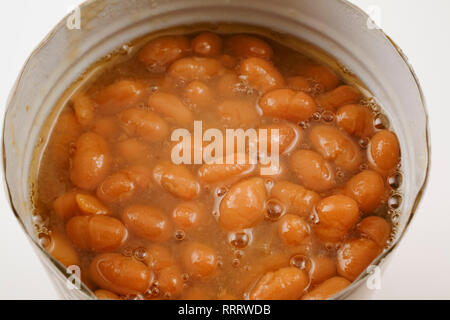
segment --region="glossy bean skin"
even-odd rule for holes
[[[150,96],[148,101],[148,105],[150,109],[159,114],[165,118],[167,118],[172,122],[176,124],[181,126],[188,127],[192,126],[194,121],[194,116],[192,112],[182,102],[178,97],[172,94],[168,93],[159,92]]]
[[[372,136],[374,132],[374,117],[372,113],[368,108],[361,105],[353,104],[349,104],[351,105],[346,105],[339,108],[336,113],[336,119],[339,126],[345,130],[348,134],[359,137],[363,138]]]
[[[110,214],[110,210],[95,197],[89,194],[77,193],[75,197],[75,201],[78,207],[82,214],[87,215],[106,215]]]
[[[277,182],[271,190],[271,197],[277,199],[283,203],[286,208],[287,213],[295,214],[304,217],[309,217],[317,203],[319,202],[321,198],[320,195],[313,191],[308,190],[301,186],[287,181],[281,181]]]
[[[172,232],[172,226],[164,213],[160,210],[156,208],[144,205],[131,205],[124,210],[122,216],[122,220],[125,225],[130,231],[138,236],[151,241],[160,242],[168,240],[171,236]]]
[[[265,125],[261,126],[258,130],[258,143],[260,140],[260,134],[263,132],[260,130],[266,130],[267,136],[266,142],[267,144],[267,150],[261,145],[258,146],[258,152],[265,154],[270,155],[272,151],[272,136],[275,132],[275,130],[278,130],[278,138],[274,139],[274,143],[278,144],[279,155],[291,150],[301,141],[303,137],[303,133],[298,129],[291,125],[286,123],[275,124]]]
[[[64,220],[68,219],[75,215],[79,214],[79,208],[76,201],[76,197],[77,191],[73,190],[63,194],[56,199],[53,203],[53,209],[56,215],[60,218]]]
[[[308,261],[306,265],[305,271],[309,273],[311,284],[315,285],[321,283],[326,280],[336,275],[337,273],[336,261],[332,258],[324,255],[316,255],[318,256],[311,257]]]
[[[326,300],[343,290],[351,284],[347,279],[340,277],[334,277],[325,281],[318,286],[302,297],[302,300]]]
[[[155,113],[136,108],[132,108],[123,111],[120,115],[120,120],[123,127],[127,133],[131,136],[137,136],[142,138],[146,141],[151,143],[155,142],[159,142],[165,139],[169,133],[169,129],[167,123],[160,117]]]
[[[291,77],[288,77],[286,80],[287,87],[292,90],[296,91],[300,91],[309,94],[313,92],[313,87],[311,83],[307,79],[307,78],[300,76],[295,76]]]
[[[221,118],[224,123],[228,126],[234,128],[249,127],[253,127],[257,125],[259,121],[259,116],[253,104],[249,100],[243,99],[232,99],[228,100],[225,100],[217,106],[217,112]]]
[[[391,233],[391,228],[388,222],[384,219],[380,217],[374,216],[369,217],[365,218],[357,225],[357,229],[360,234],[372,240],[378,244],[381,248],[385,246],[388,240]]]
[[[213,92],[211,88],[205,83],[200,81],[194,80],[187,85],[184,92],[184,96],[187,101],[194,106],[200,110],[210,109],[215,102],[215,97]]]
[[[100,90],[94,97],[94,100],[98,107],[99,111],[108,114],[114,114],[122,110],[133,106],[137,104],[144,98],[145,94],[145,86],[141,83],[136,81],[128,80],[120,80]]]
[[[212,276],[216,273],[218,267],[218,263],[216,254],[214,250],[207,245],[195,242],[190,242],[184,247],[182,252],[181,259],[185,269],[193,278],[197,279],[201,279],[208,278]]]
[[[301,297],[305,289],[307,288],[309,281],[308,277],[304,271],[294,267],[285,267],[272,272],[268,272],[260,279],[250,293],[249,300],[295,300]]]
[[[99,286],[114,293],[122,295],[135,294],[142,294],[148,289],[151,283],[153,276],[151,272],[145,264],[128,257],[113,253],[105,253],[97,256],[93,259],[89,267],[89,272],[93,281]]]
[[[112,292],[105,290],[101,289],[94,291],[95,296],[100,300],[120,300],[119,296]]]
[[[309,133],[309,137],[312,147],[323,156],[326,160],[335,162],[336,166],[350,172],[358,170],[363,160],[362,153],[359,148],[359,146],[348,136],[346,134],[335,127],[324,125],[320,125],[313,128]]]
[[[183,202],[174,209],[172,213],[172,220],[177,227],[183,230],[188,230],[197,227],[201,222],[204,218],[204,210],[200,204],[196,202]]]
[[[76,186],[82,189],[89,190],[95,189],[100,182],[105,178],[111,166],[111,156],[109,148],[104,138],[94,133],[88,132],[79,137],[75,145],[75,151],[71,160],[70,177],[72,183]]]
[[[254,57],[270,60],[273,55],[273,49],[264,41],[256,37],[244,35],[238,35],[230,38],[227,43],[228,49],[232,55],[239,57],[247,58]]]
[[[278,89],[269,92],[262,97],[259,103],[259,105],[265,116],[279,118],[297,122],[305,121],[309,119],[317,109],[316,103],[312,97],[305,93],[300,91],[294,91],[290,89]]]
[[[175,165],[170,162],[162,162],[154,168],[153,173],[154,180],[165,190],[175,196],[181,199],[186,200],[192,200],[196,198],[200,192],[200,186],[192,173],[185,167],[181,165]]]
[[[292,155],[289,161],[291,169],[302,184],[309,189],[318,192],[322,192],[331,189],[335,184],[335,174],[334,170],[331,166],[319,153],[309,150],[299,150]]]
[[[372,212],[378,208],[386,197],[386,192],[384,180],[382,176],[376,172],[371,170],[366,170],[354,176],[346,183],[345,190],[345,194],[350,197],[357,201],[361,211],[368,213],[368,212]]]
[[[383,173],[388,173],[396,168],[400,160],[400,148],[398,140],[396,136],[393,132],[386,130],[381,130],[374,135],[370,141],[368,149],[368,156],[370,163],[371,167]]]
[[[225,70],[223,66],[219,60],[211,58],[195,57],[190,57],[184,58],[178,60],[171,65],[169,69],[169,75],[173,78],[179,81],[189,82],[194,80],[207,81],[212,79],[222,74]]]
[[[159,70],[164,71],[166,67],[176,60],[186,56],[190,48],[190,44],[188,39],[183,36],[165,36],[151,41],[140,51],[139,56],[139,60],[153,70]]]
[[[249,164],[223,164],[203,164],[198,170],[198,175],[200,180],[205,183],[214,183],[228,181],[231,179],[245,176],[253,172],[256,166]]]
[[[253,227],[264,219],[265,209],[265,202],[267,196],[263,178],[252,178],[240,182],[234,185],[225,196],[220,205],[220,211],[219,224],[226,230],[239,230]]]
[[[259,58],[248,58],[241,63],[240,68],[240,74],[244,76],[246,80],[251,86],[257,90],[262,93],[266,93],[269,91],[283,88],[285,85],[285,80],[281,74],[272,63],[263,59]]]
[[[93,123],[95,116],[95,103],[91,98],[83,94],[75,96],[72,100],[73,107],[76,118],[80,125],[84,127],[90,127]]]
[[[110,203],[112,204],[131,200],[138,192],[144,190],[150,186],[151,182],[152,173],[146,166],[133,166],[107,177],[98,187],[96,193],[98,198],[106,203]]]
[[[316,208],[317,217],[319,222],[315,226],[315,233],[320,240],[324,242],[338,242],[343,240],[352,227],[356,224],[359,218],[359,209],[356,201],[346,196],[340,195],[335,195],[323,199],[319,202]]]
[[[336,73],[327,66],[311,64],[305,64],[303,65],[299,65],[295,70],[297,74],[309,79],[313,80],[319,87],[319,92],[326,92],[332,90],[338,86],[340,80]]]
[[[282,217],[279,222],[278,233],[280,237],[285,244],[289,246],[299,246],[305,241],[308,236],[310,232],[309,226],[306,221],[302,218],[296,215],[291,214],[287,214]]]
[[[123,225],[121,221],[111,217],[99,216],[76,216],[69,220],[66,226],[66,233],[71,241],[80,249],[85,251],[104,252],[112,251],[118,249],[126,239],[127,233],[125,226]]]
[[[380,247],[372,240],[363,238],[346,241],[338,251],[337,256],[337,266],[338,274],[350,281],[354,281],[370,264],[381,252]]]
[[[152,244],[147,248],[148,253],[145,258],[145,263],[153,270],[157,272],[161,271],[162,269],[170,267],[176,264],[175,260],[171,252],[167,248],[162,245],[158,244]]]
[[[209,32],[203,32],[195,37],[192,41],[192,50],[196,55],[208,57],[216,56],[221,54],[223,45],[222,38],[217,35],[213,33]]]
[[[63,234],[57,231],[52,231],[50,235],[50,241],[45,245],[45,249],[57,260],[63,265],[67,267],[74,265],[80,265],[80,262],[78,254],[72,245],[69,239]]]
[[[181,270],[178,266],[173,265],[162,269],[156,275],[160,290],[165,294],[169,295],[172,298],[179,296],[182,292],[184,288],[184,283]]]
[[[362,97],[360,92],[355,88],[351,86],[347,85],[342,85],[344,86],[340,86],[333,90],[323,94],[316,98],[316,103],[321,107],[328,110],[334,111],[338,108],[345,105],[353,104],[357,104]]]

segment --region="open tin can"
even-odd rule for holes
[[[395,219],[395,237],[388,247],[348,288],[336,295],[334,299],[370,297],[370,290],[364,285],[374,267],[384,268],[392,253],[407,229],[416,211],[426,184],[429,165],[429,146],[427,114],[421,89],[413,71],[402,52],[361,10],[344,0],[281,0],[277,1],[261,0],[141,0],[123,1],[107,0],[92,0],[84,3],[75,13],[81,18],[80,29],[72,22],[73,15],[68,16],[59,23],[32,54],[26,63],[9,97],[3,130],[4,169],[7,188],[12,210],[23,227],[63,298],[70,299],[96,299],[93,294],[83,283],[77,291],[66,285],[67,278],[73,276],[41,246],[35,226],[36,218],[32,201],[40,155],[47,142],[41,133],[51,129],[51,119],[56,120],[59,110],[54,106],[65,105],[70,96],[71,91],[82,85],[82,76],[88,70],[94,71],[96,64],[113,52],[130,49],[122,46],[146,35],[181,26],[189,31],[189,26],[202,25],[212,26],[223,23],[234,23],[273,30],[274,35],[298,38],[311,45],[301,48],[316,53],[316,58],[341,69],[349,78],[353,74],[359,78],[367,92],[388,117],[399,139],[402,152],[402,167],[403,182],[401,187],[402,201]],[[321,56],[314,48],[318,48],[330,54]]]

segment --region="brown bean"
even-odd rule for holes
[[[188,230],[197,227],[204,218],[204,210],[201,204],[194,202],[183,202],[174,209],[172,213],[172,219],[175,225],[183,230]]]
[[[86,127],[91,126],[94,120],[95,116],[95,103],[91,98],[84,94],[77,94],[72,100],[74,112],[77,119],[81,126]]]
[[[160,210],[156,208],[144,205],[132,205],[125,209],[122,215],[122,220],[127,228],[138,236],[147,239],[147,240],[159,242],[168,240],[171,236],[172,226],[164,213]]]
[[[146,264],[154,271],[158,272],[165,268],[171,267],[171,266],[175,265],[175,260],[170,251],[165,247],[161,245],[157,244],[153,244],[148,247],[148,254],[145,258]]]
[[[338,108],[345,105],[358,103],[361,98],[361,94],[360,91],[353,87],[348,85],[342,85],[331,91],[323,94],[316,98],[317,105],[327,110],[334,111]]]
[[[193,114],[182,102],[178,97],[169,93],[165,93],[159,92],[150,96],[148,101],[148,105],[150,109],[157,113],[161,115],[167,120],[168,117],[169,121],[181,126],[188,127],[193,126],[194,118]]]
[[[327,66],[312,64],[303,64],[295,68],[296,73],[306,78],[314,81],[318,86],[319,92],[324,92],[329,91],[337,87],[339,83],[339,79],[336,73]]]
[[[99,135],[108,140],[112,140],[118,137],[120,130],[118,123],[115,117],[101,117],[103,118],[96,119],[92,127],[92,132],[99,134]]]
[[[71,146],[79,138],[81,131],[81,127],[76,118],[73,111],[69,110],[62,113],[59,117],[52,132],[52,140],[49,145],[49,154],[51,159],[57,167],[62,168],[66,171],[69,162],[70,154],[72,150]]]
[[[238,75],[232,72],[228,72],[221,76],[218,80],[215,88],[218,95],[224,97],[229,98],[236,97],[244,95],[247,91],[243,82],[238,76]]]
[[[354,281],[370,264],[381,252],[380,247],[373,240],[361,238],[359,239],[350,240],[344,243],[338,251],[337,256],[338,266],[338,274],[350,281]]]
[[[400,148],[399,143],[397,137],[393,132],[386,130],[382,130],[375,134],[372,138],[369,144],[368,151],[368,156],[370,163],[371,167],[383,173],[388,173],[396,168],[400,160]]]
[[[196,54],[201,56],[210,57],[219,55],[222,51],[222,45],[223,47],[222,39],[217,35],[213,33],[209,32],[203,32],[196,36],[192,41],[192,51]]]
[[[270,60],[273,55],[273,49],[264,41],[258,38],[253,36],[243,35],[237,35],[230,38],[227,42],[227,47],[231,54],[238,57],[242,57],[246,58],[255,57]]]
[[[249,84],[254,88],[263,94],[269,91],[282,88],[285,86],[285,80],[281,74],[272,63],[263,59],[259,58],[248,58],[241,63],[240,70],[240,74],[244,76]]]
[[[336,166],[350,172],[353,172],[359,169],[363,159],[359,146],[348,136],[343,132],[335,127],[326,125],[320,125],[313,128],[309,133],[309,137],[312,147],[323,156],[326,160],[335,162]]]
[[[312,93],[314,88],[313,87],[310,81],[307,80],[307,78],[300,76],[294,76],[286,79],[286,83],[288,88],[295,91],[299,91],[310,94]]]
[[[365,218],[357,225],[357,229],[359,233],[368,238],[376,242],[381,248],[386,246],[388,240],[391,233],[391,228],[388,222],[384,219],[380,217],[374,216],[369,217]]]
[[[288,214],[283,216],[279,222],[278,229],[278,233],[280,237],[285,244],[289,246],[298,246],[302,244],[306,240],[309,235],[310,231],[309,226],[306,221],[302,218],[296,215],[292,214]]]
[[[383,177],[375,171],[370,170],[366,170],[352,177],[347,183],[345,187],[345,194],[350,197],[357,201],[361,211],[366,212],[372,212],[378,208],[382,203],[386,195],[386,191]]]
[[[73,184],[78,187],[87,190],[94,190],[100,182],[105,178],[110,168],[112,160],[108,146],[104,138],[94,133],[88,132],[79,137],[75,145],[75,152],[72,158],[70,172],[70,178]]]
[[[271,191],[271,197],[277,199],[283,203],[286,208],[287,213],[295,214],[304,217],[309,217],[317,203],[319,202],[321,198],[316,192],[308,190],[301,186],[287,181],[276,182]]]
[[[179,296],[182,292],[184,288],[184,283],[181,271],[177,266],[171,266],[164,268],[157,273],[157,282],[158,280],[160,290],[165,294],[172,298]]]
[[[214,250],[208,246],[200,243],[194,242],[189,242],[183,249],[181,255],[181,259],[186,270],[194,279],[199,279],[208,278],[212,276],[216,273],[218,267],[218,263],[216,254]]]
[[[120,300],[119,295],[118,297],[115,293],[105,290],[101,289],[94,291],[95,296],[100,300]]]
[[[315,285],[321,283],[327,279],[335,276],[337,272],[336,263],[335,259],[333,259],[327,256],[322,255],[318,255],[310,258],[307,263],[305,270],[310,274],[311,284]]]
[[[273,272],[266,273],[257,283],[250,293],[249,300],[295,300],[301,297],[305,289],[307,288],[309,281],[308,277],[304,271],[294,267],[285,267]]]
[[[184,91],[184,96],[187,101],[198,109],[203,110],[210,109],[213,105],[215,103],[215,99],[214,94],[209,86],[203,82],[195,80],[188,84]]]
[[[205,164],[200,167],[198,171],[198,175],[201,180],[206,183],[213,183],[227,181],[233,178],[246,176],[247,175],[254,171],[255,166],[250,164],[227,164]]]
[[[120,80],[102,89],[94,96],[94,100],[98,106],[98,110],[107,114],[113,114],[137,104],[145,97],[145,86],[141,82],[129,80]]]
[[[331,189],[335,184],[335,174],[333,169],[329,163],[319,154],[316,152],[308,150],[299,150],[292,155],[290,159],[290,167],[296,176],[305,187],[314,191],[321,192]]]
[[[302,300],[326,300],[343,290],[352,283],[344,278],[340,277],[334,277],[325,281],[318,286],[302,297]]]
[[[245,99],[234,99],[232,100],[225,100],[217,106],[217,111],[222,120],[227,126],[235,128],[248,127],[253,127],[257,125],[260,118],[258,114],[254,105],[249,100]]]
[[[238,183],[231,188],[222,201],[220,205],[220,213],[219,222],[222,227],[227,230],[238,230],[253,227],[264,219],[265,210],[266,192],[263,178],[252,178]]]
[[[277,89],[279,90],[274,90],[264,95],[259,102],[259,105],[262,110],[264,115],[270,117],[280,118],[296,122],[306,121],[313,115],[317,108],[316,104],[313,98],[306,93],[289,89]]]
[[[56,215],[62,219],[64,220],[70,218],[75,215],[79,214],[79,208],[76,202],[75,197],[77,193],[76,189],[71,191],[67,192],[57,198],[53,203],[53,209]]]
[[[117,143],[117,154],[128,164],[144,164],[148,162],[149,156],[154,152],[150,146],[136,138],[131,138]]]
[[[359,210],[356,201],[346,196],[340,195],[335,195],[322,199],[317,205],[316,210],[318,222],[315,226],[315,233],[320,240],[324,242],[338,242],[344,239],[350,230],[357,222],[359,218]]]
[[[278,138],[273,141],[278,144],[279,154],[291,151],[302,139],[303,134],[300,130],[293,126],[289,124],[285,123],[272,123],[274,124],[265,125],[261,126],[258,130],[258,144],[260,139],[261,130],[266,130],[267,136],[266,135],[267,146],[267,150],[261,150],[265,148],[261,145],[258,146],[258,152],[263,154],[270,155],[272,151],[272,135],[276,132],[273,130],[278,130]]]
[[[372,113],[368,108],[361,105],[355,104],[346,105],[339,108],[336,114],[337,124],[342,128],[349,134],[355,136],[364,138],[372,136],[374,129],[374,117]]]
[[[164,71],[166,67],[176,60],[186,56],[190,47],[188,38],[182,36],[164,36],[151,41],[139,52],[139,60],[152,70],[159,71]]]
[[[75,200],[82,214],[87,215],[106,215],[110,214],[110,210],[95,197],[89,194],[77,193],[75,197]]]
[[[118,249],[126,239],[127,232],[122,222],[112,217],[98,216],[75,216],[66,224],[66,233],[70,240],[80,249],[85,251],[106,252]]]
[[[66,237],[65,235],[57,231],[52,231],[50,235],[50,241],[45,245],[45,249],[57,260],[63,265],[67,267],[74,265],[80,265],[80,261],[77,253],[73,247],[71,243]]]
[[[149,287],[152,281],[153,276],[145,264],[128,257],[113,253],[107,253],[96,256],[90,264],[89,271],[92,280],[99,286],[120,295],[141,294],[145,292]]]
[[[168,192],[177,197],[186,200],[191,200],[195,198],[199,195],[200,191],[200,186],[193,175],[186,167],[179,165],[175,165],[170,162],[162,162],[154,168],[153,173],[154,180],[164,189]]]
[[[135,166],[122,170],[121,172],[111,175],[102,182],[97,189],[96,194],[98,198],[107,203],[115,203],[127,201],[133,198],[139,191],[144,190],[151,185],[151,176],[152,174],[150,170],[144,166]]]
[[[193,57],[189,57],[187,58],[183,58],[178,60],[171,65],[168,72],[170,76],[179,81],[189,82],[195,80],[205,81],[210,80],[218,76],[223,73],[225,69],[219,60],[211,58]]]
[[[218,58],[221,62],[224,67],[228,69],[234,69],[236,66],[238,62],[238,60],[230,55],[226,54],[222,55]]]
[[[149,142],[159,142],[165,139],[169,133],[169,128],[165,121],[155,113],[136,108],[132,108],[124,111],[120,114],[120,119],[123,126],[125,130],[129,135],[134,136],[138,136]]]

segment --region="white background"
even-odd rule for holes
[[[383,29],[403,50],[408,57],[420,80],[426,97],[430,119],[432,146],[432,169],[427,191],[411,227],[397,249],[382,279],[382,289],[374,293],[373,299],[450,299],[450,125],[450,0],[445,0],[351,0],[365,11],[379,13],[379,21]],[[0,1],[0,39],[2,43],[0,53],[0,112],[3,113],[8,94],[26,58],[51,29],[70,9],[83,1],[77,0],[15,0],[13,1]],[[0,299],[57,299],[58,297],[47,275],[11,212],[5,198],[3,189],[0,193]]]

